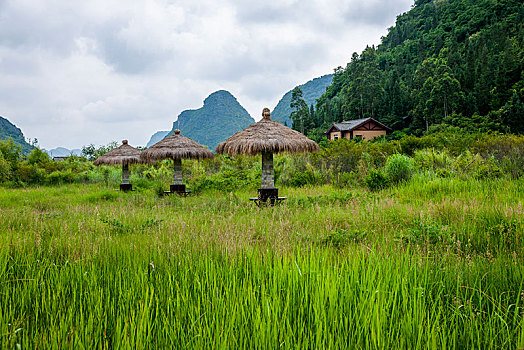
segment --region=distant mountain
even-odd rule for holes
[[[6,119],[0,116],[0,141],[7,140],[11,138],[15,143],[21,146],[22,153],[26,154],[30,152],[35,147],[26,142],[23,132],[13,124]]]
[[[217,145],[235,133],[254,123],[255,121],[230,92],[223,90],[219,90],[208,96],[204,101],[203,107],[195,110],[186,110],[181,113],[173,124],[173,128],[165,137],[172,135],[174,129],[180,129],[182,135],[190,138],[203,145],[208,146],[210,150],[214,151]]]
[[[159,131],[152,135],[149,141],[146,146],[148,148],[158,142],[165,138],[166,136],[170,131]]]
[[[326,88],[332,83],[333,78],[333,74],[329,74],[318,78],[316,78],[302,85],[297,86],[303,91],[303,98],[309,107],[312,104],[316,105],[316,100],[326,92]],[[292,122],[290,116],[292,110],[290,106],[292,94],[292,89],[283,96],[271,113],[271,119],[278,121],[290,127]]]
[[[81,150],[79,149],[72,149],[72,150],[62,147],[58,147],[50,150],[46,150],[50,157],[64,157],[72,155],[80,156],[81,154]]]

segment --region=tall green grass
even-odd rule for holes
[[[296,348],[524,348],[524,317],[523,216],[524,182],[501,179],[487,181],[415,176],[411,181],[375,193],[361,189],[341,190],[326,186],[280,189],[289,199],[278,207],[258,208],[247,200],[252,193],[208,191],[194,197],[157,197],[152,190],[118,193],[100,185],[0,190],[0,348],[14,348]]]

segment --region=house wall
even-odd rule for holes
[[[330,133],[330,140],[334,140],[335,138],[336,135],[339,138],[343,137],[341,136],[341,132],[339,131],[334,131]]]
[[[363,139],[370,140],[374,138],[379,136],[386,135],[388,131],[384,130],[354,130],[353,133],[353,137],[361,136]]]

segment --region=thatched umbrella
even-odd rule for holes
[[[164,159],[173,159],[174,163],[174,170],[173,183],[170,187],[170,192],[186,193],[185,186],[182,181],[182,166],[181,159],[196,159],[213,158],[214,156],[212,152],[198,143],[180,134],[180,130],[175,129],[174,134],[160,141],[141,153],[140,158],[142,162],[151,163]]]
[[[122,145],[106,153],[95,160],[94,163],[95,166],[106,165],[122,165],[122,182],[120,185],[120,190],[125,191],[132,190],[132,186],[129,181],[130,172],[129,168],[129,164],[134,164],[139,163],[140,159],[140,151],[133,147],[128,144],[128,140],[123,140]]]
[[[270,120],[270,109],[264,108],[262,113],[263,119],[241,131],[236,133],[220,144],[216,148],[216,153],[226,153],[233,156],[240,154],[245,154],[252,155],[262,153],[262,170],[261,187],[258,192],[259,194],[258,201],[265,202],[270,197],[272,204],[278,196],[278,190],[274,186],[273,153],[284,152],[289,152],[293,153],[318,151],[319,147],[316,142],[311,140],[299,132],[289,128],[276,121]]]

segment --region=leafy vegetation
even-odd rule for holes
[[[296,87],[302,91],[302,98],[308,109],[311,109],[311,105],[316,105],[316,100],[326,92],[326,88],[330,85],[333,79],[333,74],[329,74],[314,79]],[[292,99],[293,90],[287,92],[279,101],[271,113],[272,120],[276,120],[289,127],[291,127],[293,122],[291,115],[294,109],[290,104],[291,104]]]
[[[212,160],[183,162],[183,176],[193,193],[191,197],[163,196],[163,191],[172,180],[172,163],[164,160],[153,165],[133,165],[131,179],[137,191],[126,193],[113,190],[121,180],[119,167],[95,167],[83,157],[72,157],[62,162],[53,162],[38,148],[25,157],[13,142],[0,142],[0,173],[5,175],[0,196],[0,348],[66,347],[73,348],[126,347],[138,348],[193,347],[323,347],[438,348],[520,348],[524,346],[524,226],[522,206],[524,199],[524,136],[479,133],[471,134],[449,130],[419,137],[405,135],[398,140],[340,140],[326,144],[320,153],[305,155],[278,154],[274,157],[276,182],[288,200],[275,207],[259,208],[249,201],[260,181],[260,157],[218,156]]]
[[[524,27],[524,4],[517,0],[459,0],[455,1],[437,0],[419,0],[410,11],[397,17],[396,25],[391,28],[378,47],[368,47],[360,54],[354,53],[346,67],[337,68],[331,84],[324,95],[319,98],[314,116],[305,122],[305,132],[315,138],[317,128],[325,129],[334,122],[367,117],[376,118],[394,129],[419,135],[424,131],[433,131],[443,127],[457,127],[471,131],[487,131],[492,130],[516,133],[524,133]]]
[[[6,141],[10,139],[20,147],[20,151],[24,154],[29,153],[34,147],[34,145],[29,144],[26,140],[21,130],[14,125],[6,119],[0,116],[0,141]],[[38,143],[35,139],[33,143]]]

